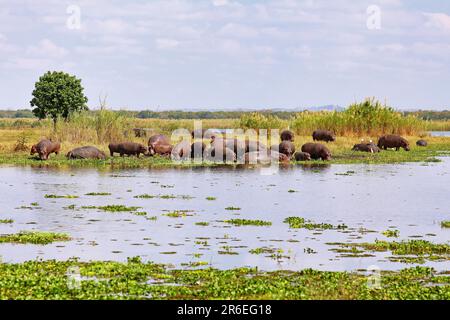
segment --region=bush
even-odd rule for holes
[[[281,129],[284,125],[283,121],[276,116],[268,115],[267,116],[256,112],[252,112],[254,113],[246,114],[242,115],[240,119],[239,124],[242,129]]]

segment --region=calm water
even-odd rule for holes
[[[434,131],[430,132],[431,136],[440,137],[450,137],[450,131]]]
[[[353,270],[376,265],[383,269],[400,269],[411,265],[388,261],[389,253],[377,253],[375,257],[359,258],[340,257],[327,242],[361,242],[388,239],[380,233],[391,227],[400,230],[400,239],[423,239],[439,243],[449,243],[450,230],[441,229],[440,222],[450,219],[450,158],[444,158],[441,163],[390,165],[336,165],[319,168],[310,168],[298,166],[283,169],[272,175],[263,175],[259,169],[203,169],[137,170],[107,172],[83,169],[67,171],[36,168],[0,167],[0,219],[14,219],[12,225],[0,224],[0,233],[4,234],[27,230],[62,232],[70,234],[74,240],[45,246],[0,244],[0,254],[4,262],[16,262],[34,259],[63,259],[78,257],[83,260],[112,260],[125,261],[127,257],[140,256],[145,260],[173,264],[178,267],[187,262],[205,261],[218,268],[230,268],[242,266],[256,266],[264,270],[287,269],[296,270],[309,267],[324,270]],[[345,224],[350,228],[344,231],[331,230],[317,231],[300,229],[292,230],[282,221],[288,216],[300,216],[318,223]],[[109,204],[141,207],[150,216],[157,216],[156,221],[128,213],[111,213],[79,208],[83,206],[100,206]],[[269,227],[244,226],[240,227],[230,226],[222,221],[232,218],[268,220],[274,223]],[[249,250],[263,247],[281,249],[283,257],[278,259],[261,255],[249,254]],[[194,199],[135,199],[140,194],[190,196]],[[189,210],[187,217],[173,218],[163,215],[172,210]],[[44,199],[45,194],[78,195],[79,199]],[[426,262],[439,270],[450,270],[449,262]],[[86,196],[90,192],[110,192],[111,196]],[[230,206],[242,208],[236,211],[224,210]],[[360,228],[377,231],[373,233],[362,233]],[[198,226],[196,222],[208,222],[210,226]],[[208,201],[205,197],[216,197],[216,201]],[[29,209],[35,201],[40,206]],[[75,209],[63,208],[75,204]],[[219,254],[224,251],[238,254]]]

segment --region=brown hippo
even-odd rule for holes
[[[214,130],[210,129],[197,129],[190,132],[193,139],[211,139],[214,135]]]
[[[380,151],[379,147],[372,142],[368,142],[370,143],[363,143],[355,144],[352,149],[352,151],[358,151],[365,152],[376,153],[380,152]]]
[[[280,137],[281,137],[281,141],[289,141],[294,142],[294,138],[295,136],[293,132],[289,130],[284,130],[283,132],[282,130]]]
[[[317,143],[307,143],[302,146],[301,151],[304,152],[309,153],[312,159],[321,159],[325,161],[326,160],[331,160],[331,153],[328,148],[324,145]]]
[[[184,160],[182,161],[188,160],[191,156],[191,145],[190,141],[184,140],[172,147],[171,155],[171,159],[177,161]]]
[[[328,142],[333,141],[331,142],[335,141],[335,135],[331,131],[323,130],[317,130],[313,132],[312,136],[314,141],[324,141],[328,143]]]
[[[76,148],[71,151],[66,155],[68,159],[102,159],[102,160],[106,159],[106,156],[104,152],[94,147],[90,146],[86,146],[84,147]]]
[[[146,137],[147,135],[147,131],[145,129],[141,128],[133,128],[133,131],[135,135],[135,137]]]
[[[148,143],[149,156],[150,155],[152,156],[156,154],[167,156],[171,154],[173,146],[171,145],[170,140],[169,138],[164,135],[159,134],[161,135],[155,135],[150,137]]]
[[[279,152],[286,155],[286,156],[290,159],[295,152],[295,145],[290,141],[282,141],[279,145]]]
[[[236,160],[236,155],[233,150],[230,149],[225,147],[215,146],[217,147],[211,147],[204,151],[205,159],[207,160],[215,162],[235,162]]]
[[[225,142],[225,146],[233,151],[239,159],[243,159],[244,156],[246,152],[247,147],[246,142],[247,141],[235,138],[233,139],[226,139]]]
[[[247,138],[246,137],[245,144],[245,151],[246,153],[260,151],[267,151],[267,147],[264,144],[257,140],[253,140],[251,141]]]
[[[296,152],[294,155],[295,160],[298,161],[310,161],[311,159],[311,155],[309,153],[303,152]]]
[[[379,138],[377,146],[381,149],[394,148],[395,148],[397,152],[400,148],[402,148],[406,151],[410,151],[409,142],[405,139],[402,137],[398,135],[386,135]]]
[[[428,144],[426,140],[420,139],[422,140],[418,140],[416,143],[417,146],[422,147],[426,147]]]
[[[138,143],[130,142],[126,142],[122,143],[118,143],[118,144],[113,143],[109,144],[109,148],[111,157],[113,157],[115,153],[119,153],[122,158],[125,155],[136,155],[139,159],[139,157],[141,153],[145,155],[148,154],[148,149],[143,145]]]
[[[30,153],[30,155],[38,154],[40,159],[43,160],[47,160],[49,155],[52,153],[59,154],[61,146],[59,142],[51,142],[53,141],[46,139],[42,139],[39,143],[32,146]]]
[[[247,164],[268,164],[274,162],[288,163],[290,161],[289,159],[285,154],[279,153],[275,151],[252,151],[254,152],[245,153],[244,158],[244,163]]]
[[[206,146],[204,143],[200,142],[196,142],[192,144],[190,150],[191,150],[191,154],[190,155],[192,159],[202,159],[203,157],[204,152],[206,148]]]

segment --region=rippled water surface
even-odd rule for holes
[[[450,158],[443,158],[441,163],[389,165],[336,165],[324,167],[310,167],[296,166],[282,169],[271,175],[264,174],[258,169],[216,168],[149,170],[100,171],[93,169],[78,169],[66,170],[20,167],[0,167],[0,219],[14,219],[13,224],[0,224],[0,233],[4,234],[27,230],[62,232],[70,234],[73,240],[44,246],[34,245],[0,244],[0,254],[4,262],[14,262],[36,259],[63,259],[78,257],[83,260],[112,260],[125,261],[127,257],[140,256],[145,260],[173,264],[178,267],[187,262],[206,262],[215,267],[224,269],[242,266],[256,266],[265,270],[286,269],[297,270],[309,267],[324,270],[353,270],[376,265],[383,269],[399,269],[412,265],[388,261],[389,252],[375,253],[375,257],[341,257],[328,242],[370,242],[376,239],[392,240],[423,239],[438,243],[449,243],[450,230],[441,228],[441,221],[450,219]],[[318,223],[344,224],[349,227],[345,230],[322,230],[290,229],[283,219],[292,216],[303,217]],[[142,207],[138,211],[147,212],[147,216],[139,216],[129,212],[115,213],[103,212],[97,209],[81,209],[82,206],[122,205]],[[232,226],[222,221],[229,219],[258,219],[272,222],[272,226]],[[250,249],[268,247],[274,249],[278,256],[250,254]],[[134,197],[142,194],[179,196],[175,199],[139,199]],[[390,228],[400,230],[400,239],[387,238],[380,233]],[[450,270],[448,261],[425,263],[439,270]],[[78,199],[46,199],[45,194],[76,195]],[[175,210],[188,210],[183,217],[175,218],[164,215]],[[108,192],[109,196],[87,196],[91,192]],[[208,222],[207,226],[195,225],[199,222]],[[228,206],[242,210],[225,210]],[[367,234],[364,229],[375,231]],[[207,197],[216,197],[210,202]]]

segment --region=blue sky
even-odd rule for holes
[[[0,0],[0,108],[28,107],[34,83],[46,70],[62,70],[82,77],[91,108],[98,108],[99,95],[108,94],[108,106],[117,109],[178,109],[293,108],[331,104],[344,106],[368,96],[374,96],[397,108],[412,108],[441,109],[450,108],[450,1],[416,0],[335,0],[331,1],[315,0],[190,0],[120,1]],[[379,15],[366,11],[371,4],[380,9]],[[379,28],[367,28],[367,20],[378,23]],[[74,14],[73,5],[80,12],[79,21]]]

